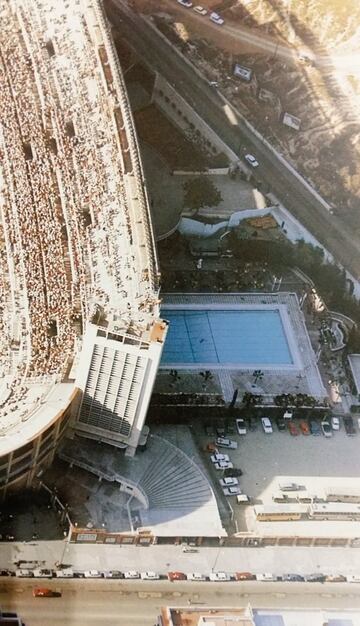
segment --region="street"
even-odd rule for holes
[[[262,142],[232,109],[229,116],[229,108],[216,90],[209,86],[206,80],[201,80],[193,68],[153,29],[139,16],[128,11],[116,0],[106,5],[115,27],[121,18],[120,33],[153,70],[159,71],[170,83],[175,85],[178,92],[234,151],[241,156],[244,149],[253,153],[261,164],[257,170],[257,177],[267,183],[278,198],[333,255],[345,267],[356,277],[360,275],[360,245],[350,227],[329,212],[292,172],[288,170],[266,145]]]
[[[134,626],[153,626],[161,606],[187,606],[246,607],[249,603],[255,608],[262,608],[337,609],[337,610],[360,609],[360,597],[357,584],[352,586],[340,584],[331,585],[284,583],[185,583],[163,581],[156,583],[113,581],[88,581],[84,580],[43,582],[36,585],[32,581],[2,579],[0,589],[0,602],[2,610],[18,611],[27,626],[87,626],[91,625]],[[32,593],[33,586],[42,586],[61,591],[62,598],[33,598]]]

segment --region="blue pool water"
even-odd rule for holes
[[[266,310],[175,310],[165,308],[161,310],[162,317],[170,321],[170,326],[162,356],[161,364],[198,363],[233,363],[245,365],[249,364],[288,365],[293,363],[279,310],[274,309]]]

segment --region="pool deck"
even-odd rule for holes
[[[323,399],[327,396],[319,371],[302,312],[296,294],[279,292],[270,294],[266,293],[199,294],[163,294],[163,310],[242,310],[246,309],[259,310],[279,309],[293,361],[292,365],[284,365],[255,363],[251,364],[217,363],[161,363],[155,388],[156,391],[165,392],[166,380],[175,394],[178,388],[184,387],[184,380],[180,383],[171,379],[167,373],[170,368],[178,370],[181,378],[187,377],[188,372],[191,383],[191,392],[206,391],[208,386],[219,389],[226,402],[230,401],[235,390],[257,393],[265,396],[285,393],[305,393]],[[197,383],[194,373],[209,370],[213,373],[211,381],[205,382],[201,377]],[[255,369],[261,369],[263,375],[254,386],[253,373]]]

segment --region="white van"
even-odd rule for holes
[[[250,498],[249,496],[245,494],[240,494],[242,495],[237,495],[237,503],[240,504],[246,504],[250,502]]]
[[[262,417],[261,420],[263,429],[266,434],[270,434],[273,433],[272,425],[271,420],[267,417]]]
[[[74,576],[73,571],[73,570],[69,568],[67,569],[59,570],[55,572],[55,576],[58,578],[71,578]]]

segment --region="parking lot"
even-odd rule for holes
[[[280,526],[282,534],[306,535],[315,533],[317,535],[339,533],[349,535],[352,531],[358,536],[358,522],[303,521],[299,522],[256,522],[251,505],[262,504],[273,504],[272,495],[279,491],[279,482],[285,480],[297,483],[303,487],[302,491],[320,498],[324,496],[324,490],[330,487],[359,489],[360,465],[360,434],[356,424],[356,435],[352,437],[346,435],[342,420],[340,432],[334,432],[332,437],[299,435],[293,438],[288,431],[279,432],[273,420],[274,434],[265,434],[259,420],[256,432],[248,432],[242,436],[231,434],[230,438],[238,442],[238,448],[234,450],[222,448],[218,451],[228,455],[235,468],[240,468],[243,473],[239,480],[241,491],[251,497],[250,506],[238,505],[234,496],[227,499],[233,509],[239,532],[254,531],[263,534],[277,534]],[[203,427],[198,431],[203,451],[209,441],[214,441],[214,437],[207,436]],[[223,475],[223,471],[215,471],[209,461],[209,471],[216,484]],[[209,453],[204,452],[204,457],[210,457]]]

